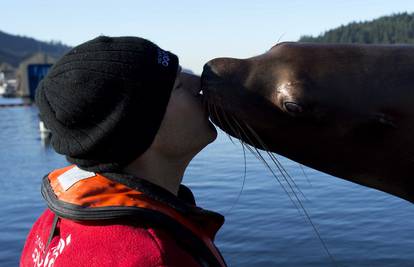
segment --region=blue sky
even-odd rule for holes
[[[161,1],[119,0],[115,1],[99,0],[81,0],[63,1],[39,0],[35,1],[11,0],[0,3],[0,30],[10,33],[28,36],[43,40],[59,40],[70,45],[76,45],[102,34],[113,36],[131,35],[148,38],[163,48],[179,55],[181,64],[199,73],[204,63],[210,59],[221,56],[238,57],[250,57],[264,52],[278,41],[296,41],[302,34],[315,35],[335,27],[354,21],[370,20],[380,16],[400,12],[414,12],[414,0],[408,0],[329,0],[241,1],[230,0],[188,1]]]

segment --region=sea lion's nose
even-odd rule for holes
[[[240,83],[246,75],[247,71],[247,62],[241,59],[227,58],[218,58],[211,60],[204,65],[202,77],[203,81],[208,82],[214,82],[220,80],[224,80],[228,82]]]

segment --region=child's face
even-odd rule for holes
[[[201,88],[200,77],[195,75],[182,72],[179,69],[174,87],[172,91],[164,117],[154,142],[157,146],[170,156],[187,157],[191,158],[208,144],[215,140],[217,136],[217,132],[215,128],[208,119],[208,113],[203,102],[203,97],[200,93]]]

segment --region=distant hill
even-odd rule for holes
[[[59,42],[47,42],[39,41],[35,39],[27,37],[14,35],[10,34],[0,31],[0,63],[7,63],[13,66],[13,67],[17,67],[21,61],[35,53],[40,51],[48,54],[53,57],[58,58],[71,48]]]
[[[353,22],[328,31],[316,37],[308,36],[302,36],[299,41],[304,42],[329,43],[366,43],[370,44],[377,43],[392,44],[399,43],[414,44],[414,13],[401,13],[388,16],[384,16],[371,21],[361,22]]]

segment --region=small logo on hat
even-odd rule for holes
[[[164,66],[164,67],[168,67],[170,59],[170,58],[167,52],[163,50],[159,49],[158,50],[158,64],[160,64]]]

